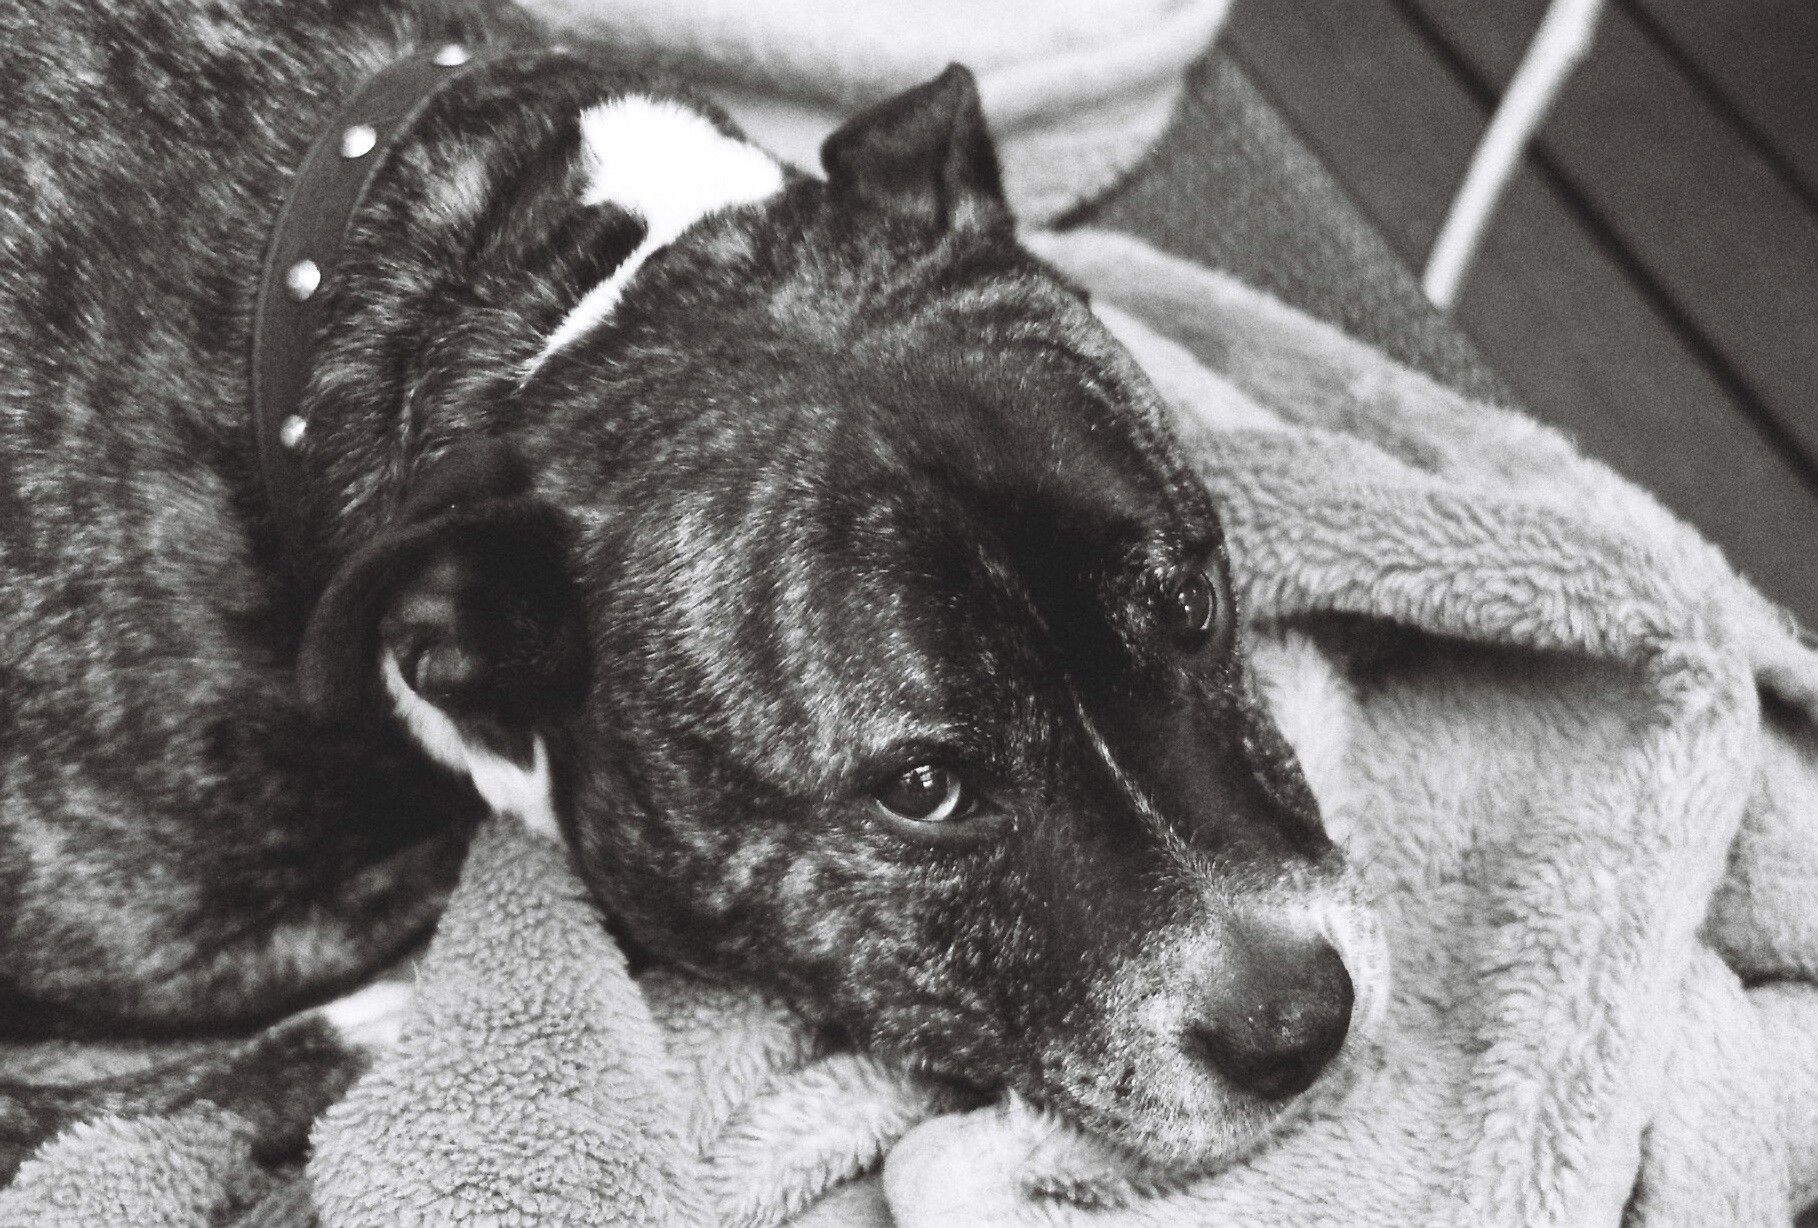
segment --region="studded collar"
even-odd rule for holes
[[[310,422],[301,409],[322,321],[321,292],[333,282],[349,222],[387,156],[442,90],[481,62],[462,46],[452,44],[393,62],[367,79],[313,144],[294,179],[271,236],[256,301],[251,360],[251,401],[259,464],[283,553],[295,568],[306,545],[300,459],[309,443]]]

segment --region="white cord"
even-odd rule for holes
[[[1478,148],[1429,257],[1423,280],[1423,291],[1442,311],[1450,309],[1479,246],[1486,224],[1521,159],[1525,147],[1543,121],[1561,87],[1590,48],[1604,0],[1553,0]]]

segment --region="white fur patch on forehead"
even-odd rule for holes
[[[592,329],[611,314],[631,278],[651,253],[672,242],[697,221],[721,209],[760,201],[780,191],[784,183],[780,163],[759,147],[720,132],[706,117],[674,101],[633,94],[587,110],[581,115],[582,153],[589,179],[582,201],[589,205],[615,204],[638,217],[646,224],[646,236],[609,278],[589,291],[548,338],[540,354],[528,364],[526,375],[560,348]]]

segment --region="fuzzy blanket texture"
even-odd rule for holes
[[[1382,918],[1394,969],[1353,1077],[1269,1146],[1221,1173],[1160,1181],[1016,1102],[963,1111],[938,1089],[867,1056],[827,1050],[780,1005],[655,970],[633,978],[558,848],[503,821],[484,827],[416,980],[402,1031],[355,1084],[298,1082],[293,1103],[315,1126],[307,1171],[253,1146],[270,1134],[201,1084],[150,1105],[116,1079],[87,1120],[35,1148],[0,1198],[0,1225],[771,1225],[1031,1226],[1348,1225],[1782,1225],[1818,1192],[1818,654],[1705,543],[1651,499],[1531,420],[1471,401],[1247,286],[1111,233],[1029,233],[1030,244],[1092,290],[1101,313],[1155,379],[1222,510],[1260,681]],[[730,0],[683,4],[543,0],[540,12],[696,66],[799,120],[797,131],[965,58],[981,67],[988,107],[1012,97],[1005,159],[1026,218],[1050,218],[1113,178],[1160,128],[1184,67],[1215,28],[1222,4],[1004,4],[998,26],[970,27],[959,5],[847,5],[807,0],[755,12]],[[218,1056],[205,1045],[160,1051],[36,1046],[0,1052],[0,1075],[45,1086]],[[297,1071],[313,1040],[307,1023],[252,1041],[236,1071]],[[1110,66],[1153,63],[1140,106],[1074,65],[1102,52]],[[30,1103],[0,1104],[4,1130],[29,1127]],[[1068,113],[1087,135],[1068,147]]]

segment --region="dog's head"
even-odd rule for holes
[[[1202,1164],[1252,1139],[1322,1072],[1347,1037],[1354,990],[1340,951],[1341,868],[1300,770],[1251,688],[1214,504],[1180,459],[1154,391],[1072,288],[1016,244],[969,75],[954,71],[853,121],[826,142],[826,182],[800,177],[691,225],[648,258],[600,319],[542,356],[523,386],[517,458],[444,465],[405,511],[399,531],[350,563],[324,600],[311,641],[356,649],[315,654],[318,690],[350,690],[375,661],[419,737],[496,801],[561,830],[599,901],[650,951],[703,974],[761,986],[868,1045],[984,1088],[1009,1087],[1162,1164]]]

